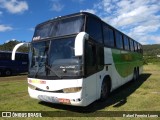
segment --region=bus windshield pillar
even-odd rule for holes
[[[85,40],[88,40],[89,36],[86,32],[81,32],[76,36],[75,41],[75,56],[82,56],[84,51],[84,44]]]

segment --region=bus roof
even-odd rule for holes
[[[36,26],[36,27],[40,26],[49,22],[51,22],[59,20],[68,18],[76,16],[85,15],[86,16],[93,17],[100,20],[101,22],[109,26],[119,32],[131,39],[136,42],[140,44],[141,46],[142,44],[135,40],[131,37],[119,30],[106,22],[99,17],[91,13],[87,12],[77,12],[79,13],[75,13],[63,16],[56,17],[47,21],[41,23]]]
[[[100,20],[101,20],[99,17],[91,13],[85,12],[78,12],[80,13],[75,13],[67,15],[61,16],[56,17],[49,20],[41,23],[36,26],[36,27],[44,24],[49,22],[56,21],[62,19],[70,18],[71,17],[83,15],[90,16],[94,17]]]

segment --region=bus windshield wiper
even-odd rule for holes
[[[61,79],[62,79],[62,76],[59,75],[46,64],[45,63],[45,67],[48,69],[58,77]]]

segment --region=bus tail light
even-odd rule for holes
[[[63,92],[66,93],[71,93],[78,92],[83,88],[81,87],[74,87],[72,88],[67,88],[63,89]]]

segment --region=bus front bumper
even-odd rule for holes
[[[62,93],[49,93],[40,91],[34,90],[28,87],[28,91],[31,98],[38,99],[38,100],[47,102],[59,104],[63,104],[77,106],[86,106],[90,104],[90,103],[87,102],[87,97],[81,97],[81,93],[70,93],[72,94],[66,93],[68,94]]]

